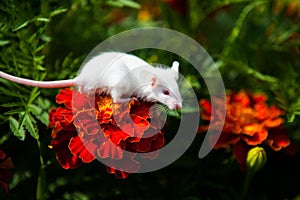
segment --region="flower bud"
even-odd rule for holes
[[[247,166],[249,171],[252,171],[252,173],[256,173],[258,171],[263,168],[266,163],[267,159],[267,155],[264,149],[265,148],[259,147],[255,147],[251,149],[250,149],[247,155]]]

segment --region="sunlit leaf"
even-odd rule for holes
[[[62,8],[55,10],[50,13],[50,17],[51,17],[64,13],[68,11],[66,8]]]
[[[48,18],[38,17],[34,19],[37,21],[48,22],[50,21]]]
[[[15,118],[11,117],[9,117],[9,125],[11,130],[16,137],[21,140],[25,140],[25,132],[23,128],[24,127],[19,127],[19,123]]]
[[[38,89],[39,88],[34,88],[32,91],[29,101],[29,103],[31,103],[39,96],[40,92]]]
[[[137,3],[133,1],[129,0],[109,0],[111,1],[106,2],[110,5],[118,7],[124,7],[124,6],[132,8],[139,9],[140,7],[141,6]]]
[[[35,117],[39,120],[45,125],[48,125],[49,124],[48,113],[42,110],[39,106],[32,104],[30,106],[29,104],[30,110]]]
[[[17,31],[25,27],[29,24],[30,20],[26,20],[26,21],[14,28],[13,29],[12,31]]]
[[[20,103],[16,102],[11,102],[13,103],[9,103],[1,104],[1,107],[4,107],[8,108],[20,106]]]
[[[27,111],[25,110],[20,108],[20,109],[11,110],[4,113],[4,115],[10,115],[17,114]]]
[[[39,137],[37,130],[37,128],[35,124],[33,124],[32,120],[27,113],[25,116],[24,126],[28,131],[33,138],[38,139]]]
[[[0,40],[0,46],[3,46],[10,43],[10,41],[8,40]]]

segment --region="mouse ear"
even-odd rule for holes
[[[171,69],[175,72],[176,76],[175,77],[177,81],[178,78],[179,66],[179,62],[178,61],[174,61],[172,64],[172,65]]]
[[[153,87],[157,86],[158,83],[157,78],[157,77],[153,75],[151,78],[151,87]]]
[[[139,71],[138,72],[138,78],[142,80],[139,81],[144,82],[146,82],[148,87],[149,85],[152,88],[156,87],[159,83],[157,76],[152,72],[148,70],[142,69]]]

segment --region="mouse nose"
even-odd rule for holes
[[[175,107],[176,110],[181,108],[182,107],[181,104],[176,104]]]
[[[169,109],[173,110],[177,110],[181,108],[182,108],[182,103],[181,102],[173,101],[167,104],[169,108]]]

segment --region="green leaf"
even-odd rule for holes
[[[4,107],[8,108],[20,106],[20,103],[18,102],[13,102],[11,103],[6,103],[1,105],[1,107]]]
[[[15,118],[11,117],[9,117],[9,125],[11,130],[15,136],[19,139],[23,141],[25,140],[25,132],[23,128],[24,127],[19,127],[19,123]]]
[[[16,110],[11,110],[4,113],[4,115],[8,115],[19,114],[26,111],[27,110],[21,109],[14,109]]]
[[[43,44],[35,48],[34,53],[36,53],[42,50],[45,46],[45,44]],[[41,39],[43,39],[44,35],[43,36],[42,34]],[[47,37],[47,36],[46,35],[46,37]]]
[[[44,34],[40,36],[40,39],[45,42],[46,42],[46,43],[51,41],[51,37]],[[42,47],[43,48],[45,47],[43,46],[39,47],[38,47],[35,52],[40,51]]]
[[[50,21],[48,18],[38,17],[37,18],[33,19],[37,21],[48,22]]]
[[[140,4],[137,3],[133,1],[129,0],[111,0],[107,2],[109,5],[119,7],[124,7],[124,6],[132,8],[138,9],[140,8]]]
[[[45,56],[46,55],[43,55],[39,56],[35,56],[34,59],[35,62],[42,62],[44,60]]]
[[[38,106],[34,104],[30,104],[32,105],[29,105],[30,110],[35,117],[45,125],[48,125],[49,123],[48,113],[44,111],[43,113],[43,109]]]
[[[49,124],[49,116],[47,112],[43,112],[40,116],[36,116],[38,120],[40,120],[44,125],[48,126]]]
[[[45,71],[45,68],[41,65],[36,65],[36,69],[41,71]]]
[[[40,97],[37,99],[37,102],[38,106],[44,109],[45,110],[49,110],[49,109],[51,106],[51,101],[47,99],[44,99]]]
[[[27,87],[24,87],[24,85],[19,84],[11,82],[7,80],[3,79],[0,78],[0,83],[4,83],[2,84],[6,86],[4,87],[0,87],[0,94],[4,94],[8,96],[16,97],[25,98],[25,96],[21,95],[19,91],[23,91],[27,93],[31,92],[29,91]]]
[[[10,43],[10,41],[8,40],[0,40],[0,46],[3,46]]]
[[[25,27],[29,24],[30,20],[26,20],[26,21],[22,23],[23,24],[16,26],[18,27],[13,28],[12,32],[13,31],[14,32],[19,30]]]
[[[0,87],[0,95],[2,95],[14,97],[19,97],[19,95],[15,92],[13,92],[13,91],[3,87]]]
[[[32,91],[30,98],[28,102],[30,104],[31,103],[39,96],[40,92],[39,90],[38,92],[38,88],[34,88]]]
[[[33,138],[38,139],[39,137],[37,130],[37,129],[36,125],[34,125],[32,120],[29,115],[30,114],[26,114],[24,120],[25,118],[24,125],[25,127]]]
[[[4,144],[10,137],[12,135],[8,134],[4,134],[0,139],[0,145]]]
[[[180,119],[180,115],[181,116],[178,112],[179,111],[173,110],[169,110],[168,113],[168,115],[174,117],[178,119]]]
[[[42,113],[42,109],[36,105],[34,104],[30,104],[29,107],[31,112],[38,115]]]
[[[61,8],[56,10],[55,10],[50,13],[50,17],[51,17],[64,13],[68,11],[69,10],[65,8]]]

